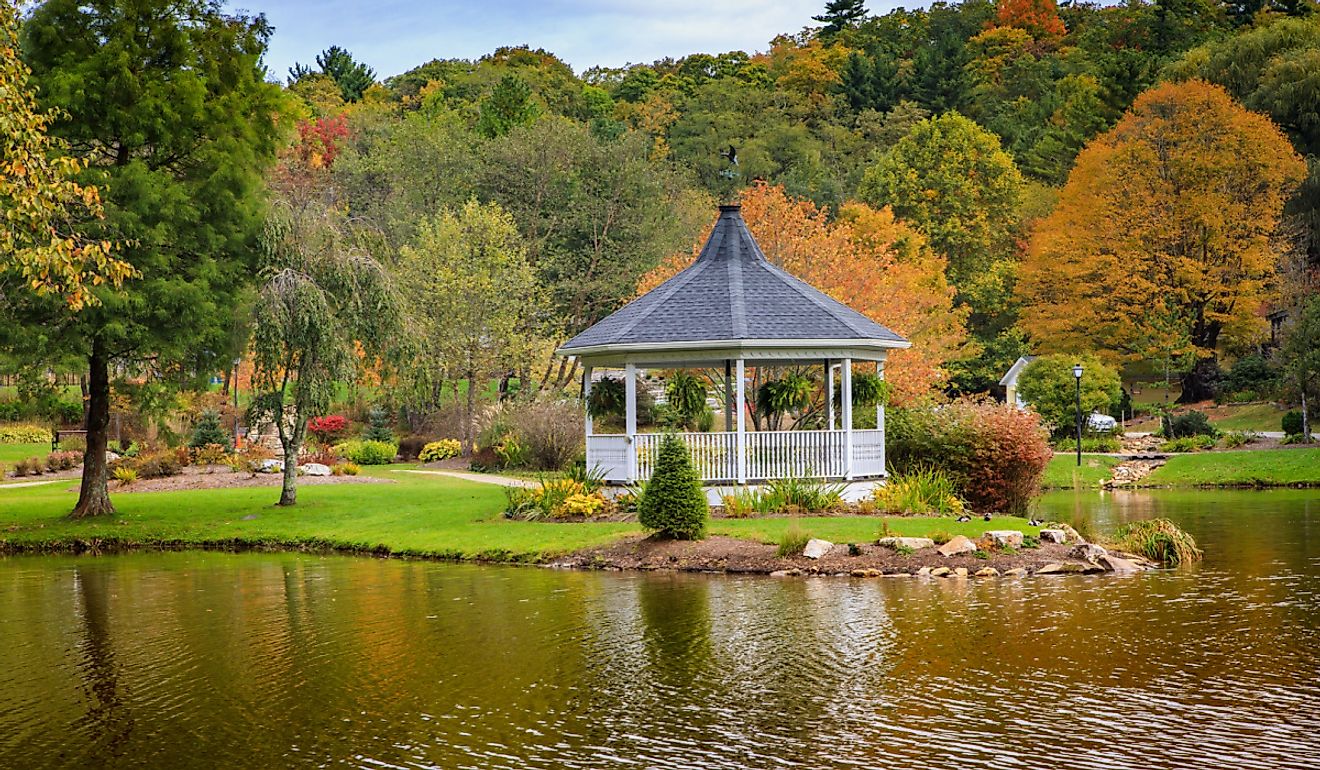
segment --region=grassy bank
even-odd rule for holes
[[[308,486],[299,490],[299,505],[289,510],[273,507],[279,489],[270,487],[141,493],[117,492],[112,495],[118,515],[76,522],[65,516],[74,502],[71,482],[23,488],[0,488],[0,550],[11,552],[134,547],[289,547],[385,553],[419,557],[513,561],[539,561],[641,532],[637,524],[596,522],[568,524],[509,521],[500,516],[506,499],[500,487],[443,477],[396,473],[384,467],[366,471],[396,481],[390,484],[352,484]],[[796,520],[807,533],[837,542],[868,542],[880,536],[881,519],[853,517],[803,517]],[[949,519],[889,518],[891,534],[921,537],[937,531],[975,536],[988,529],[1027,529],[1021,518],[959,524]],[[791,519],[715,520],[709,530],[716,534],[776,543]]]
[[[16,463],[35,457],[44,459],[50,452],[50,442],[18,444],[0,444],[0,469],[7,473],[11,470]]]
[[[1230,451],[1172,455],[1165,465],[1157,469],[1144,480],[1146,484],[1156,486],[1278,486],[1301,485],[1320,486],[1320,448],[1296,448],[1256,451]]]
[[[1110,477],[1112,468],[1120,462],[1120,458],[1103,455],[1083,454],[1081,467],[1078,467],[1075,454],[1060,454],[1054,456],[1047,465],[1042,484],[1046,489],[1092,489],[1097,487],[1101,481]]]

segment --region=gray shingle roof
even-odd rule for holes
[[[580,334],[561,347],[563,353],[603,346],[678,342],[760,340],[875,340],[903,345],[906,339],[828,296],[768,261],[745,225],[738,205],[721,206],[719,218],[698,258],[689,267]]]

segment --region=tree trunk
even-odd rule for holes
[[[1182,391],[1178,399],[1178,403],[1186,404],[1213,399],[1215,395],[1218,374],[1217,359],[1212,357],[1197,360],[1193,367],[1181,376]]]
[[[466,452],[470,456],[475,450],[475,443],[473,434],[476,388],[476,371],[469,371],[464,417],[464,439]]]
[[[88,395],[85,426],[86,432],[86,442],[79,498],[70,515],[75,518],[112,514],[115,510],[108,495],[106,459],[110,406],[109,359],[104,342],[99,336],[93,339],[92,350],[88,360],[89,370]]]
[[[299,448],[296,441],[291,440],[282,444],[284,451],[284,460],[282,472],[282,488],[278,506],[292,506],[296,504],[297,490],[296,485]]]

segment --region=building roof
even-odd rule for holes
[[[1007,387],[1015,384],[1018,377],[1028,364],[1035,360],[1036,356],[1021,356],[1015,362],[1004,376],[999,382],[999,385]]]
[[[650,344],[674,348],[673,343],[694,343],[693,348],[719,343],[808,341],[814,343],[846,344],[864,341],[876,347],[907,348],[909,341],[769,262],[748,230],[737,205],[723,205],[710,236],[696,260],[689,267],[562,345],[560,354],[600,353],[616,349],[643,349]]]

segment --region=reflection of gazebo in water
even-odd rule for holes
[[[691,266],[567,342],[557,352],[576,357],[584,367],[584,398],[589,397],[593,369],[623,368],[626,398],[623,434],[595,434],[590,415],[586,420],[587,465],[603,472],[607,481],[624,483],[649,479],[661,435],[637,431],[637,369],[723,368],[725,375],[725,431],[678,434],[688,447],[699,476],[708,483],[747,483],[787,477],[812,477],[844,480],[881,478],[885,472],[884,406],[876,406],[876,429],[853,430],[852,366],[856,361],[874,362],[880,376],[888,350],[909,347],[907,340],[768,262],[748,230],[737,205],[725,205],[702,252]],[[746,368],[817,365],[825,368],[827,415],[821,430],[748,431]],[[841,426],[836,427],[833,393],[836,367],[841,376]]]

